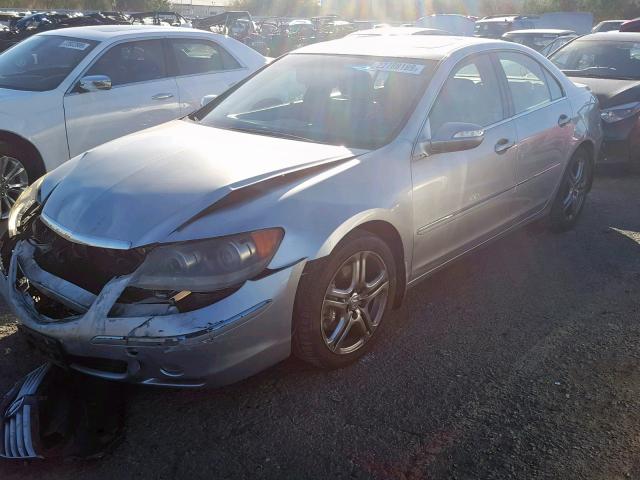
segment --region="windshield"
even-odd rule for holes
[[[0,55],[0,88],[31,91],[45,91],[57,88],[63,80],[95,46],[97,42],[89,40],[61,36],[43,35],[37,35],[24,40]]]
[[[291,54],[276,62],[252,78],[211,110],[200,122],[206,125],[220,128],[357,148],[374,149],[388,143],[405,123],[423,92],[435,65],[433,61],[329,55]]]
[[[555,40],[558,36],[554,34],[540,34],[536,35],[526,34],[515,34],[509,36],[507,40],[527,46],[537,51],[541,51],[547,46]]]
[[[640,79],[640,43],[625,41],[604,41],[603,40],[577,40],[556,51],[550,58],[556,65],[568,75],[582,77],[590,77],[622,79]]]

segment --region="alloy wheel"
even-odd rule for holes
[[[342,355],[351,353],[363,347],[370,339],[382,320],[389,295],[389,276],[387,267],[381,257],[374,252],[366,251],[354,254],[342,264],[335,274],[326,291],[322,306],[321,319],[322,336],[328,349],[335,354]]]
[[[4,155],[0,157],[0,220],[7,220],[11,208],[19,196],[29,186],[28,175],[22,163],[17,159],[13,157]]]
[[[588,187],[588,159],[583,155],[579,155],[574,159],[569,167],[568,174],[566,178],[565,187],[566,192],[563,198],[562,205],[564,215],[569,221],[579,214],[586,198]]]

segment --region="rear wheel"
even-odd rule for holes
[[[562,182],[555,198],[550,215],[550,227],[553,232],[563,232],[572,229],[577,222],[583,210],[585,201],[593,180],[593,166],[588,151],[584,149],[580,149],[575,153],[571,159],[563,177]]]
[[[386,314],[390,310],[396,287],[396,273],[393,255],[387,245],[377,237],[365,232],[356,232],[339,245],[327,260],[310,265],[300,282],[295,301],[293,343],[294,354],[303,360],[324,368],[337,368],[350,364],[366,353],[370,349],[374,339],[378,337]]]

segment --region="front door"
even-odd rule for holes
[[[508,223],[515,182],[516,130],[513,121],[505,119],[507,115],[503,92],[493,63],[488,55],[473,56],[457,64],[440,92],[430,113],[425,134],[427,138],[437,137],[437,133],[446,123],[457,122],[475,124],[484,129],[485,137],[483,143],[471,150],[434,154],[414,160],[412,169],[414,213],[414,278],[422,275],[496,234]]]
[[[64,106],[69,150],[72,157],[98,145],[133,132],[154,126],[179,117],[181,112],[176,80],[168,76],[162,42],[158,39],[127,42],[115,45],[102,54],[84,75],[106,75],[111,79],[112,87],[108,90],[83,92],[76,88],[64,97]]]

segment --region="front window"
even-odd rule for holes
[[[330,55],[292,54],[274,63],[239,88],[201,119],[202,124],[214,127],[286,138],[291,138],[355,148],[375,149],[391,141],[407,120],[424,91],[435,66],[434,61]]]
[[[46,91],[55,89],[98,43],[94,41],[63,36],[43,35],[37,35],[24,40],[0,55],[0,88],[30,91]]]
[[[621,79],[640,79],[640,43],[627,41],[605,41],[593,39],[595,40],[577,40],[556,51],[550,58],[556,65],[568,75],[580,77],[591,77]]]

